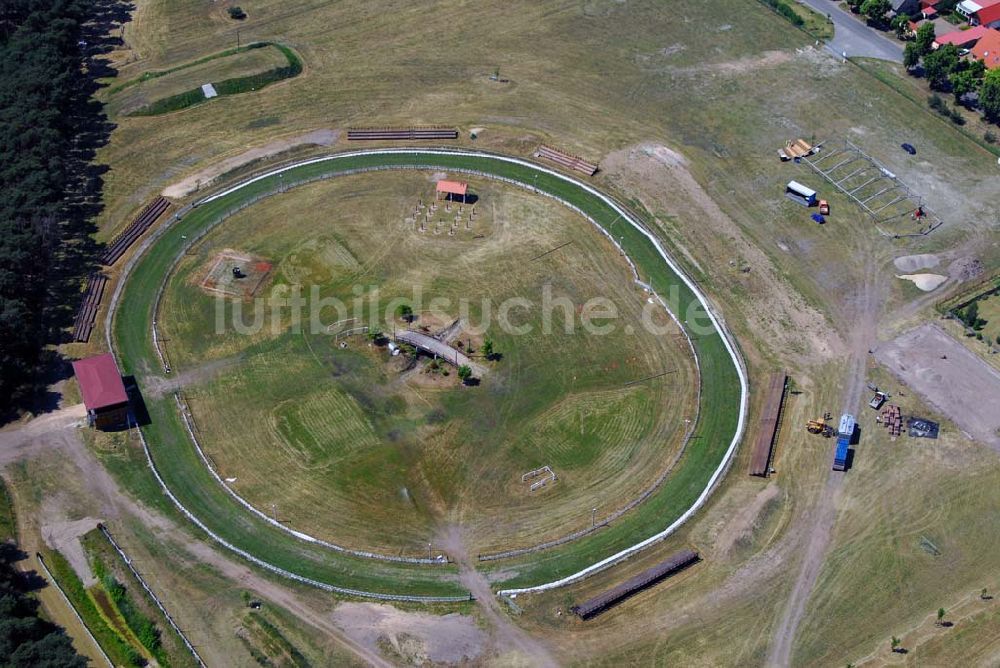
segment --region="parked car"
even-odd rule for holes
[[[908,143],[904,143],[900,145],[905,151],[911,155],[915,155],[916,151],[915,147]]]

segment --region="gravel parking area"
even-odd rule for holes
[[[892,341],[880,345],[874,350],[875,358],[911,388],[923,397],[927,403],[947,416],[968,435],[1000,452],[1000,373],[934,324],[925,324],[903,334]]]

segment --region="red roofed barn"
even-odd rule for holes
[[[127,424],[128,408],[128,396],[119,370],[112,354],[107,353],[97,356],[75,361],[72,364],[87,412],[89,423],[99,429],[113,428]]]

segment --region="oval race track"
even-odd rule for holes
[[[160,293],[179,257],[213,227],[253,202],[305,183],[345,174],[401,169],[431,169],[474,174],[505,181],[556,199],[588,219],[619,246],[633,265],[639,279],[660,296],[689,338],[701,378],[700,408],[695,440],[670,476],[646,501],[601,531],[545,551],[497,563],[515,574],[501,581],[501,594],[535,592],[563,586],[606,568],[672,534],[703,505],[728,468],[744,432],[748,398],[748,379],[733,339],[704,296],[642,223],[616,201],[584,182],[523,159],[475,151],[403,148],[353,151],[304,160],[245,180],[195,203],[158,228],[127,263],[123,280],[116,288],[106,320],[107,340],[125,373],[135,374],[141,388],[144,378],[163,375],[155,320]],[[343,553],[271,524],[246,509],[212,476],[187,436],[171,396],[148,400],[151,423],[141,429],[151,472],[176,508],[218,543],[269,571],[335,592],[380,598],[421,601],[465,599],[451,567],[390,563]],[[692,323],[699,317],[711,326],[696,332]]]

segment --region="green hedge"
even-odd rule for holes
[[[117,666],[126,665],[142,666],[146,663],[142,654],[109,625],[86,590],[81,580],[68,562],[59,552],[52,550],[43,555],[45,563],[54,578],[102,649]]]
[[[129,595],[128,589],[114,577],[100,559],[95,555],[92,559],[92,567],[97,578],[129,628],[140,642],[154,657],[161,666],[169,666],[169,661],[161,643],[161,631],[154,621],[140,611]]]
[[[283,45],[262,42],[253,44],[253,48],[271,45],[281,51],[288,63],[287,65],[251,75],[226,79],[213,85],[219,96],[233,95],[258,90],[278,81],[295,77],[302,72],[302,61],[291,49]],[[200,104],[208,100],[200,87],[158,100],[127,115],[134,116],[153,116],[176,111]]]

